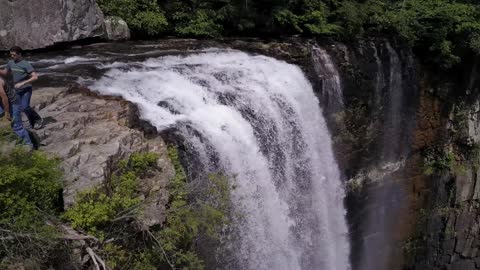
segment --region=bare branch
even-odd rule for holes
[[[153,234],[150,230],[147,230],[147,232],[152,239],[154,240],[157,245],[161,250],[164,256],[167,263],[170,267],[173,270],[177,269],[171,264],[171,263],[167,255],[160,242]]]
[[[87,247],[86,250],[89,255],[91,258],[95,266],[95,270],[101,270],[98,264],[96,259],[96,255],[90,247]]]

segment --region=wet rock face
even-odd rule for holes
[[[312,55],[314,65],[331,62],[329,70],[337,69],[326,73],[324,69],[316,69],[318,90],[320,102],[326,116],[332,137],[338,163],[348,187],[346,202],[348,211],[347,215],[350,227],[352,270],[366,270],[401,269],[403,261],[401,242],[409,237],[411,227],[409,211],[411,201],[407,182],[412,176],[410,167],[413,162],[408,158],[412,150],[412,135],[416,125],[416,112],[418,105],[418,83],[416,65],[409,48],[381,39],[359,41],[353,44],[344,44],[318,41],[318,46],[324,50]],[[340,102],[331,102],[329,97],[341,98]],[[330,60],[326,62],[327,54]]]
[[[61,165],[64,172],[64,199],[65,207],[69,207],[74,202],[76,193],[102,184],[115,169],[114,165],[119,161],[128,157],[134,152],[153,152],[159,154],[158,165],[159,170],[150,178],[141,180],[138,192],[149,202],[146,206],[140,219],[142,226],[147,227],[163,222],[168,195],[165,187],[174,174],[174,170],[168,158],[166,144],[159,136],[153,136],[146,138],[143,131],[132,128],[138,120],[136,108],[129,103],[116,98],[104,98],[91,93],[84,89],[72,88],[68,90],[64,88],[44,88],[33,91],[33,103],[46,123],[45,127],[37,132],[45,145],[40,149],[59,157],[62,161]]]
[[[99,37],[104,33],[103,24],[104,23],[103,14],[96,4],[95,0],[38,0],[34,1],[26,0],[0,0],[0,50],[6,50],[15,45],[19,46],[25,49],[33,49],[46,47],[59,42],[66,42],[93,37]]]

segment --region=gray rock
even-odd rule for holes
[[[472,198],[473,188],[474,190],[475,179],[474,175],[471,169],[467,168],[464,173],[457,175],[455,185],[456,183],[456,190],[457,190],[456,194],[457,196],[456,201],[459,205],[460,204],[469,200]]]
[[[61,166],[64,172],[64,201],[66,209],[74,203],[76,194],[80,192],[102,184],[115,169],[114,165],[119,161],[129,157],[132,153],[141,152],[153,152],[159,155],[157,163],[159,169],[147,179],[140,180],[138,193],[145,199],[145,206],[137,220],[141,228],[146,228],[163,222],[165,217],[165,206],[168,201],[168,194],[166,188],[167,183],[174,175],[174,169],[168,156],[166,144],[158,135],[147,139],[142,131],[131,128],[131,121],[137,121],[135,115],[136,111],[132,104],[117,98],[104,98],[88,92],[75,89],[66,89],[51,88],[47,89],[39,89],[34,92],[32,105],[37,108],[43,108],[39,112],[44,119],[45,127],[37,132],[44,145],[41,149],[62,159]]]
[[[105,28],[106,32],[104,38],[108,40],[126,40],[130,39],[130,30],[126,22],[122,19],[118,17],[106,17],[105,20]]]
[[[476,268],[474,262],[470,260],[459,260],[461,261],[457,261],[452,264],[452,270],[475,270]]]
[[[25,49],[32,49],[41,48],[52,45],[59,42],[64,42],[73,41],[86,38],[103,36],[104,30],[104,16],[94,0],[38,0],[34,1],[28,0],[0,0],[0,50],[7,50],[12,46],[17,45]]]

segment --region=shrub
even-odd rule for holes
[[[138,178],[148,174],[149,170],[156,166],[157,155],[150,153],[143,154],[135,153],[127,160],[120,161],[117,166],[117,171],[107,180],[105,185],[96,187],[78,194],[75,205],[64,213],[64,218],[71,222],[74,228],[81,228],[86,230],[93,234],[97,234],[99,229],[104,228],[117,218],[128,213],[131,217],[138,209],[138,205],[142,202],[137,192]]]
[[[214,175],[210,176],[207,182],[207,196],[201,200],[194,195],[194,191],[187,181],[186,173],[180,162],[177,151],[174,147],[169,147],[169,155],[175,169],[175,177],[171,179],[168,187],[169,197],[165,223],[161,226],[153,227],[146,231],[140,229],[130,220],[134,220],[137,213],[141,211],[144,200],[136,191],[139,179],[148,176],[156,167],[157,155],[149,153],[143,154],[134,154],[127,160],[120,161],[117,165],[118,168],[105,185],[96,187],[78,194],[77,203],[63,215],[76,228],[86,230],[100,238],[103,245],[101,253],[106,259],[109,266],[113,269],[120,269],[124,268],[145,270],[169,268],[176,269],[204,269],[203,261],[197,253],[195,246],[197,240],[201,235],[215,240],[219,235],[220,229],[227,221],[227,213],[229,202],[229,187],[225,177]]]
[[[153,36],[158,35],[167,30],[168,22],[163,12],[160,8],[155,0],[98,0],[97,2],[102,10],[106,15],[119,17],[125,20],[133,32]]]
[[[61,207],[60,202],[61,187],[60,180],[62,175],[58,167],[58,160],[49,158],[41,152],[36,151],[31,153],[19,147],[8,153],[0,152],[0,253],[1,263],[6,263],[10,260],[30,260],[42,262],[48,261],[49,252],[59,243],[55,238],[56,231],[53,226],[48,225],[47,221],[49,216],[58,213]]]

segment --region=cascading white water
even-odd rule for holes
[[[330,56],[325,49],[317,46],[312,47],[312,57],[314,64],[315,72],[319,75],[322,82],[322,96],[325,100],[324,104],[328,105],[330,111],[340,111],[344,106],[342,89],[340,76]]]
[[[217,166],[229,174],[236,187],[232,192],[232,199],[235,212],[241,213],[233,224],[240,237],[228,246],[235,252],[237,269],[322,270],[349,270],[349,242],[343,202],[344,190],[332,151],[330,137],[318,101],[309,82],[298,67],[265,56],[252,56],[238,51],[210,50],[205,52],[183,56],[170,56],[151,59],[134,65],[119,63],[102,67],[111,69],[104,76],[93,84],[92,89],[104,94],[120,96],[139,105],[141,116],[160,130],[174,126],[181,131],[189,147],[195,150],[206,169],[214,170],[209,157],[215,155]]]

